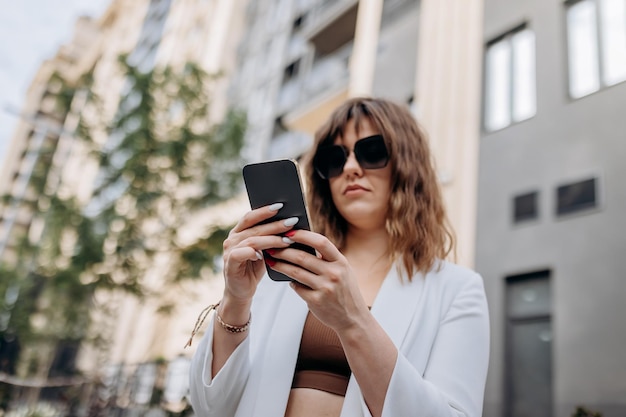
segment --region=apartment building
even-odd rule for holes
[[[593,0],[525,2],[486,0],[484,24],[485,53],[483,127],[480,149],[476,267],[484,277],[490,303],[493,341],[484,416],[571,416],[579,405],[608,417],[626,416],[626,323],[625,239],[623,214],[626,209],[626,189],[622,183],[626,173],[622,159],[625,154],[626,52],[626,2],[622,0]]]
[[[61,47],[54,57],[44,62],[35,75],[29,87],[22,109],[13,109],[18,121],[0,172],[0,195],[10,194],[15,200],[0,213],[0,259],[9,263],[14,262],[16,255],[14,251],[17,242],[30,234],[33,218],[33,210],[30,203],[38,198],[28,184],[36,169],[53,170],[52,177],[56,176],[54,170],[63,164],[67,158],[69,142],[68,135],[76,123],[76,118],[68,117],[69,108],[61,108],[55,98],[62,87],[60,79],[75,80],[88,70],[95,60],[92,47],[98,38],[97,24],[92,19],[84,17],[76,21],[74,37],[71,42]],[[45,155],[56,154],[55,160],[43,160]],[[36,240],[36,236],[31,237]]]
[[[177,303],[175,313],[171,315],[159,314],[162,299],[139,300],[132,296],[114,296],[109,301],[115,308],[115,316],[108,318],[111,325],[110,346],[102,372],[107,390],[105,395],[113,409],[140,412],[150,406],[156,386],[163,390],[161,404],[171,412],[180,412],[186,405],[184,398],[188,384],[187,374],[192,350],[183,351],[197,315],[210,299],[211,295],[219,296],[221,290],[214,280],[204,280],[198,283],[184,283],[167,293]],[[143,70],[151,70],[156,64],[181,68],[189,62],[194,62],[211,74],[221,74],[211,90],[210,116],[216,123],[226,112],[229,104],[226,95],[229,77],[233,70],[236,47],[242,30],[244,1],[218,0],[214,1],[190,0],[173,2],[169,0],[152,0],[145,2],[143,14],[137,15],[131,25],[140,29],[134,45],[130,50],[129,61]],[[217,218],[220,211],[228,213],[232,211],[221,207],[198,213],[189,222],[192,235]],[[168,258],[164,255],[142,279],[160,286],[163,281],[163,271],[167,270]],[[96,353],[84,348],[80,361],[82,369],[88,368]],[[101,78],[103,86],[107,79]]]

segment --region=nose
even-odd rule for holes
[[[353,150],[351,150],[348,156],[345,164],[343,169],[343,173],[347,175],[362,175],[362,169],[356,158],[355,154]]]

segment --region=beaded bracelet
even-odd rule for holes
[[[231,333],[241,333],[247,331],[250,325],[251,321],[251,313],[249,319],[244,325],[240,326],[231,325],[224,322],[221,317],[218,313],[216,308],[215,312],[215,316],[217,321],[222,327],[222,328]]]
[[[251,313],[249,319],[247,323],[242,326],[236,326],[225,323],[216,311],[221,302],[221,300],[215,304],[210,305],[202,310],[197,319],[195,325],[193,329],[190,337],[187,343],[184,348],[191,346],[193,338],[197,333],[200,329],[209,313],[214,309],[217,322],[227,331],[231,333],[240,333],[244,332],[248,330],[251,322]]]

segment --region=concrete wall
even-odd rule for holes
[[[549,268],[551,272],[552,302],[552,365],[554,416],[563,417],[570,416],[578,403],[604,413],[604,417],[626,416],[626,324],[623,319],[626,315],[626,245],[624,213],[626,209],[626,187],[621,183],[626,176],[624,134],[626,127],[623,107],[626,102],[626,83],[618,84],[577,100],[568,98],[564,2],[487,0],[485,10],[485,42],[526,21],[536,35],[537,114],[532,118],[496,132],[483,134],[480,150],[476,268],[485,278],[490,305],[493,337],[490,370],[485,401],[485,416],[502,416],[505,400],[505,277]],[[568,216],[556,216],[556,186],[593,177],[598,177],[599,207]],[[539,218],[516,226],[512,219],[512,200],[514,196],[532,190],[539,191]]]

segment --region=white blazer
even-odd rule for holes
[[[439,270],[434,269],[427,274],[416,274],[411,281],[401,280],[395,267],[391,268],[370,311],[385,330],[399,351],[384,403],[383,417],[424,416],[434,417],[453,416],[476,417],[481,416],[489,352],[489,325],[487,305],[482,278],[474,272],[444,261]],[[284,416],[289,395],[299,348],[300,338],[308,310],[304,301],[284,282],[274,282],[265,276],[259,285],[252,306],[252,321],[248,337],[237,348],[216,376],[211,378],[213,321],[212,319],[192,361],[190,376],[190,399],[196,414],[201,417],[279,417]],[[341,417],[371,416],[353,374],[349,381]]]

